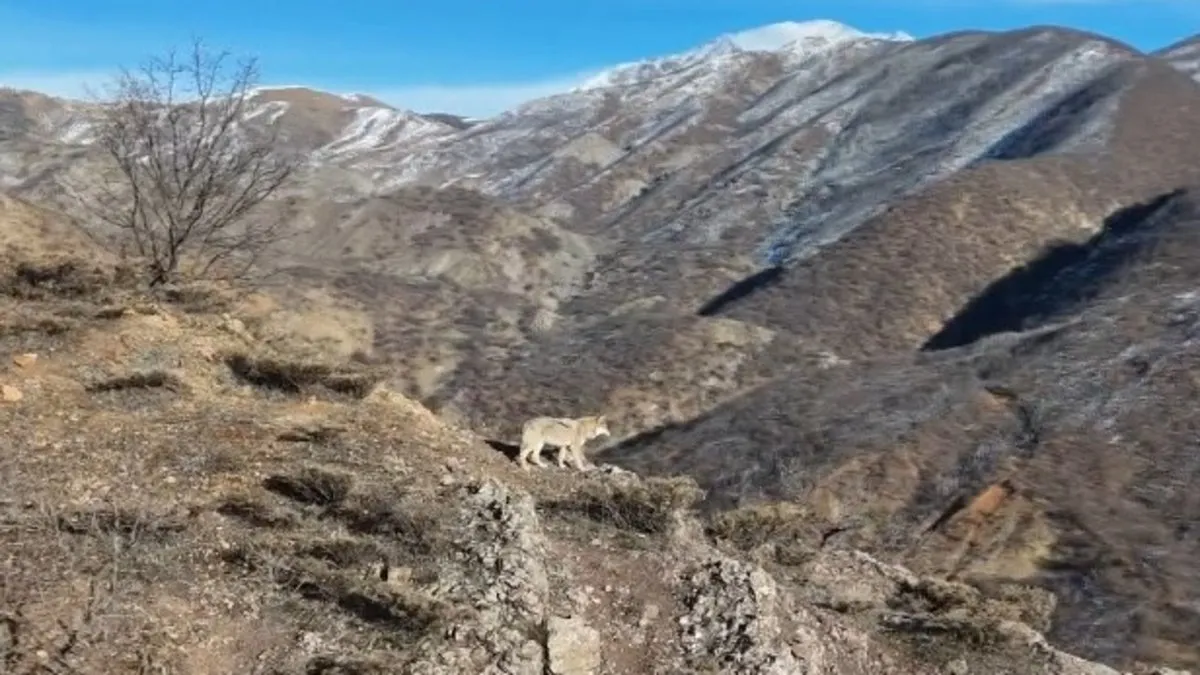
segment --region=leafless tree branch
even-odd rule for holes
[[[283,151],[275,125],[245,125],[250,97],[259,78],[256,60],[234,62],[228,52],[210,53],[198,39],[185,58],[173,51],[150,60],[136,70],[123,69],[110,85],[97,128],[97,143],[119,179],[85,190],[72,191],[89,216],[118,231],[122,242],[148,261],[151,286],[171,282],[186,271],[206,276],[244,277],[257,266],[266,250],[285,236],[279,220],[262,214],[260,206],[290,181],[299,163]]]

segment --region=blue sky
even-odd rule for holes
[[[410,0],[403,2],[380,0],[204,0],[0,0],[0,85],[30,88],[61,95],[81,95],[83,82],[99,82],[118,65],[130,65],[198,35],[214,46],[260,57],[265,84],[304,84],[335,91],[371,93],[395,105],[420,110],[445,110],[471,115],[490,115],[526,99],[559,91],[612,64],[685,50],[723,34],[785,20],[834,19],[868,32],[902,30],[919,38],[959,29],[1011,29],[1037,24],[1059,24],[1103,33],[1145,50],[1156,49],[1200,31],[1200,0]]]

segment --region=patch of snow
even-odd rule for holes
[[[750,51],[779,51],[792,48],[807,41],[824,41],[830,43],[836,43],[864,39],[905,42],[915,40],[912,36],[904,32],[884,33],[867,33],[838,22],[826,20],[814,20],[803,22],[782,22],[734,33],[724,37],[739,49]]]
[[[58,134],[60,141],[69,144],[85,144],[94,140],[94,126],[85,120],[78,119],[71,122],[63,129]]]
[[[867,40],[902,42],[913,41],[913,37],[904,32],[886,33],[867,33],[834,21],[816,20],[804,22],[781,22],[721,36],[697,48],[680,53],[657,58],[619,64],[589,79],[570,91],[578,91],[633,84],[675,73],[706,64],[718,68],[722,62],[745,52],[782,52],[790,56],[810,56],[849,42]]]
[[[356,111],[354,120],[349,124],[340,137],[327,145],[324,149],[331,152],[350,152],[374,149],[382,145],[389,134],[410,121],[408,117],[383,108],[364,108]]]
[[[354,119],[343,131],[339,137],[317,151],[316,155],[322,157],[369,152],[392,146],[402,146],[412,144],[419,140],[447,137],[458,131],[448,125],[404,111],[379,107],[365,107],[356,110]]]
[[[289,103],[285,101],[272,101],[257,106],[243,117],[243,121],[249,121],[265,115],[266,117],[265,123],[268,125],[274,125],[280,118],[290,107]]]
[[[292,90],[314,90],[311,86],[301,85],[263,85],[248,89],[247,92],[248,97],[256,96],[275,91]]]

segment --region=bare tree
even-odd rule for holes
[[[73,190],[88,214],[117,230],[120,241],[148,262],[151,286],[166,283],[186,272],[205,277],[244,277],[257,266],[264,252],[283,236],[281,219],[261,213],[260,206],[290,180],[298,161],[283,151],[275,124],[245,124],[259,71],[255,59],[232,62],[229,52],[210,53],[198,39],[183,59],[174,51],[148,61],[135,71],[123,69],[102,95],[101,116],[96,129],[96,142],[114,169],[115,180],[101,181],[85,190]]]

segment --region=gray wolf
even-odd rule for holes
[[[576,419],[566,418],[536,417],[525,422],[522,429],[522,437],[518,462],[522,469],[528,470],[530,462],[539,467],[546,466],[540,456],[543,446],[553,446],[559,448],[557,465],[561,468],[565,467],[568,459],[580,472],[592,466],[583,455],[584,445],[591,439],[610,435],[605,416],[599,416],[588,416]]]

